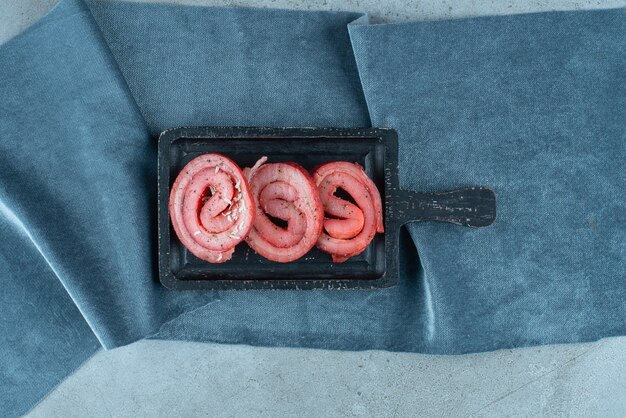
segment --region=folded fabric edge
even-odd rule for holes
[[[113,56],[105,42],[101,32],[84,0],[59,0],[51,9],[33,24],[6,42],[0,45],[0,54],[10,50],[15,42],[28,41],[28,37],[32,36],[45,27],[56,24],[61,21],[79,16],[91,22],[100,39],[100,44],[96,47],[105,49],[109,59],[116,65],[113,70],[121,74]],[[17,231],[27,237],[33,246],[53,273],[100,344],[105,349],[117,347],[109,342],[107,336],[100,332],[83,308],[77,299],[77,295],[73,292],[48,256],[46,248],[38,244],[31,233],[28,226],[9,206],[2,204],[0,208],[0,213],[13,224]],[[123,86],[135,109],[139,113],[138,107],[121,75],[120,79],[124,82]],[[5,201],[11,202],[10,196],[0,186],[0,196],[5,195]],[[135,336],[129,344],[143,338],[143,336]]]
[[[0,45],[0,54],[12,47],[13,44],[27,38],[42,28],[55,22],[80,14],[89,14],[89,11],[81,0],[73,1],[73,7],[69,8],[64,7],[64,3],[68,0],[60,0],[55,4],[42,16],[35,22],[24,30]],[[44,250],[36,243],[28,229],[16,214],[6,205],[0,199],[0,214],[13,225],[17,232],[23,235],[30,241],[41,257],[45,262],[70,298],[100,344],[104,346],[104,341],[87,317],[76,300],[75,296],[68,288],[46,256]],[[0,187],[0,196],[4,194]]]
[[[22,37],[26,37],[41,27],[53,22],[72,16],[73,14],[68,14],[62,5],[65,0],[58,0],[44,15],[40,16],[37,20],[20,32],[16,34],[0,44],[0,53],[3,49],[11,47],[12,43],[19,41]],[[75,13],[88,13],[89,11],[85,6],[85,9]],[[54,16],[58,14],[60,16]]]

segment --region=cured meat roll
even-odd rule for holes
[[[384,232],[381,197],[379,191],[360,165],[348,162],[331,162],[318,167],[313,174],[314,183],[317,185],[326,216],[323,223],[324,229],[317,242],[317,248],[332,255],[333,262],[343,262],[353,256],[360,254],[369,244],[377,233]],[[351,196],[356,204],[335,195],[338,189],[342,189]]]
[[[309,174],[300,166],[294,163],[277,163],[265,164],[267,158],[263,157],[253,167],[244,169],[256,206],[256,215],[253,227],[247,236],[246,241],[252,249],[265,258],[278,262],[288,262],[298,259],[308,252],[316,243],[322,229],[323,209],[319,198],[318,191]],[[273,221],[270,216],[284,222]],[[286,226],[277,224],[286,222]]]
[[[174,182],[170,193],[169,208],[172,225],[182,244],[193,254],[200,259],[213,263],[225,262],[231,258],[235,247],[248,233],[254,222],[255,208],[253,198],[241,169],[230,159],[218,154],[204,154],[190,161],[183,169]]]

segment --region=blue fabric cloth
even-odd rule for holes
[[[153,136],[169,128],[177,126],[317,126],[362,127],[370,124],[346,26],[362,15],[355,13],[318,13],[276,10],[211,8],[100,2],[93,1],[90,7]]]
[[[0,279],[4,287],[0,342],[0,401],[6,410],[21,414],[57,381],[95,351],[98,342],[109,349],[144,337],[340,349],[380,349],[452,354],[545,343],[586,341],[626,333],[626,251],[625,20],[625,10],[541,14],[453,21],[369,26],[361,14],[201,8],[160,5],[89,2],[90,10],[79,0],[62,0],[50,14],[0,49],[0,217]],[[402,186],[412,190],[435,190],[475,184],[491,185],[499,194],[499,219],[491,228],[470,230],[443,224],[412,225],[402,233],[401,280],[397,287],[376,291],[316,292],[170,292],[159,286],[155,266],[156,134],[166,127],[185,125],[276,125],[367,126],[371,125],[397,128],[400,137]]]
[[[349,27],[373,125],[395,127],[400,139],[400,182],[403,189],[438,190],[485,183],[498,192],[498,220],[492,227],[472,230],[431,223],[409,225],[408,229],[419,254],[424,274],[423,288],[430,312],[420,323],[426,337],[421,346],[431,352],[454,353],[550,343],[590,341],[602,336],[621,335],[626,331],[626,10],[548,13],[411,24]]]

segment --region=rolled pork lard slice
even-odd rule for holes
[[[267,158],[263,157],[253,167],[244,169],[256,206],[256,214],[254,224],[246,239],[249,246],[260,255],[270,260],[284,263],[296,260],[304,255],[314,247],[322,230],[323,210],[316,186],[307,171],[296,163],[265,163]],[[279,219],[286,222],[286,226],[277,224],[270,217]]]
[[[183,245],[195,256],[211,263],[221,263],[231,259],[235,246],[245,238],[253,224],[255,213],[254,200],[242,171],[231,159],[218,154],[204,154],[190,161],[183,169],[176,179],[170,192],[169,207],[171,221],[176,234]]]
[[[376,234],[384,232],[381,197],[377,188],[359,164],[347,162],[331,162],[318,167],[313,174],[314,181],[318,188],[325,213],[324,226],[316,245],[320,250],[331,254],[333,261],[337,263],[342,262],[364,251]],[[351,196],[356,205],[335,195],[338,189],[342,189]]]

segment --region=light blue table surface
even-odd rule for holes
[[[437,356],[373,351],[356,353],[301,349],[261,348],[181,342],[143,341],[107,352],[100,351],[31,411],[30,416],[185,416],[479,416],[626,416],[626,338],[610,338],[595,343],[537,347],[460,356]],[[513,1],[466,0],[457,1],[433,0],[429,1],[323,0],[171,0],[183,4],[294,8],[318,10],[345,10],[370,12],[375,21],[390,22],[554,10],[572,10],[626,6],[623,0],[583,2],[563,0]],[[55,0],[4,0],[0,5],[0,44],[26,28],[56,4]]]

